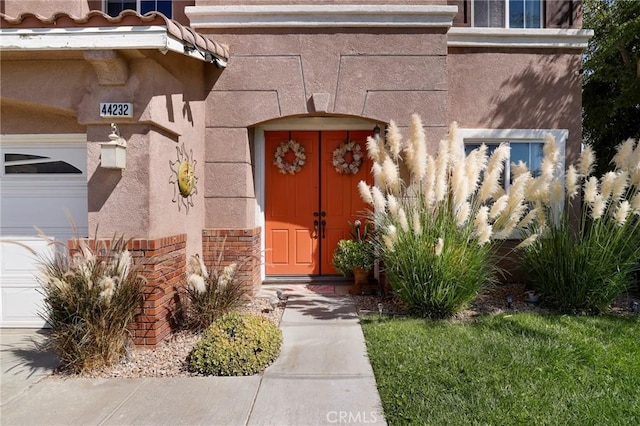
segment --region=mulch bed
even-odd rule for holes
[[[455,316],[452,320],[468,320],[482,314],[492,314],[526,312],[534,312],[542,314],[550,313],[551,311],[537,303],[528,302],[530,295],[526,293],[529,289],[524,283],[509,283],[495,286],[480,294],[474,302],[465,310]],[[378,313],[381,306],[383,314],[398,315],[407,315],[408,311],[406,306],[391,296],[384,297],[369,295],[353,296],[360,314]],[[606,313],[618,316],[634,316],[631,307],[633,302],[640,302],[640,293],[625,293],[616,299]],[[507,303],[507,295],[511,295],[512,301],[510,308]]]

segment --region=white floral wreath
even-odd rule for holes
[[[274,158],[273,164],[277,166],[281,174],[294,174],[300,171],[305,162],[306,158],[304,147],[301,146],[299,142],[292,139],[285,142],[283,142],[277,147]],[[286,154],[290,150],[294,153],[295,157],[292,163],[288,163],[284,158]]]
[[[354,141],[345,141],[338,146],[333,152],[333,158],[332,163],[336,171],[340,174],[356,174],[359,172],[362,162],[363,155],[361,145]],[[346,152],[351,152],[352,156],[352,160],[349,164],[345,158]]]

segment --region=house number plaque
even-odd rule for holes
[[[100,107],[99,112],[101,117],[107,118],[118,117],[129,118],[133,118],[133,103],[100,103]]]

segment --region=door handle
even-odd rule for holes
[[[314,226],[314,234],[312,238],[314,239],[318,239],[318,230],[319,222],[318,220],[314,220],[313,224]]]
[[[326,220],[322,220],[321,222],[322,228],[322,233],[321,238],[324,239],[326,238]]]

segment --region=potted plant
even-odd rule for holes
[[[354,286],[348,291],[352,294],[360,294],[362,285],[367,283],[369,275],[374,263],[374,255],[373,246],[368,239],[369,231],[369,224],[365,225],[364,233],[360,231],[360,221],[356,221],[352,226],[352,239],[346,239],[340,240],[333,254],[333,264],[338,272],[345,276],[354,276]]]

